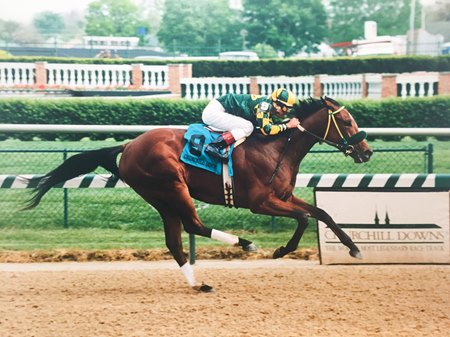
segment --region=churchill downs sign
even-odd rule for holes
[[[347,248],[341,244],[333,232],[320,222],[318,227],[321,264],[348,263],[450,263],[450,251],[449,228],[450,205],[449,191],[425,190],[393,190],[389,191],[379,190],[375,191],[316,189],[315,194],[317,206],[326,210],[336,222],[351,238],[360,249],[363,255],[363,260],[356,260],[349,256]]]

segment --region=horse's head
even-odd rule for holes
[[[305,120],[304,131],[317,138],[318,140],[336,147],[345,154],[353,158],[356,163],[368,162],[373,152],[365,140],[367,135],[364,131],[360,131],[356,122],[352,116],[345,107],[340,105],[334,100],[328,97],[324,97],[319,100],[312,99],[307,103],[302,103],[297,112],[298,117],[303,120],[305,112],[307,116]],[[312,132],[308,129],[310,125],[317,133]]]

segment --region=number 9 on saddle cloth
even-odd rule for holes
[[[205,153],[204,150],[205,145],[208,144],[220,136],[221,133],[214,132],[207,128],[207,126],[199,123],[200,124],[190,124],[184,136],[186,143],[182,151],[180,158],[182,162],[214,173],[217,175],[222,175],[222,162],[218,159],[210,156]],[[229,150],[228,165],[228,174],[231,178],[233,175],[232,160],[232,153],[234,148],[234,144],[232,144]]]

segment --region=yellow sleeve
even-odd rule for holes
[[[265,135],[276,135],[288,129],[286,124],[274,124],[270,115],[270,108],[266,107],[267,103],[263,102],[261,105],[257,107],[256,116],[256,120],[261,131]]]

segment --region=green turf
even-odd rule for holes
[[[63,200],[65,192],[61,189],[53,189],[44,198],[40,206],[31,211],[21,211],[25,201],[30,197],[30,190],[18,189],[0,189],[0,249],[26,249],[84,248],[89,249],[129,248],[141,248],[164,247],[162,224],[158,214],[130,189],[70,189],[67,193],[69,202],[66,215]],[[432,145],[434,149],[433,159],[433,173],[450,173],[450,142],[436,140],[431,138],[426,141],[417,141],[407,137],[397,142],[372,141],[371,146],[376,150],[370,162],[357,166],[349,159],[339,154],[310,153],[302,163],[301,171],[305,173],[423,173],[427,170],[425,153],[413,151]],[[244,234],[256,242],[262,247],[273,248],[285,244],[296,226],[295,220],[256,215],[245,209],[228,209],[222,206],[210,206],[196,201],[196,206],[200,217],[207,226]],[[62,162],[63,157],[62,153],[0,153],[0,174],[44,174]],[[0,142],[0,150],[77,150],[94,149],[117,144],[114,140],[98,141],[60,142],[7,140]],[[316,247],[315,221],[312,221],[302,242],[305,247]],[[313,189],[296,189],[295,194],[308,202],[313,203]],[[199,245],[217,245],[216,241],[199,239]],[[384,152],[380,150],[397,149],[413,149],[412,152]],[[313,148],[329,150],[328,146],[323,145]]]

